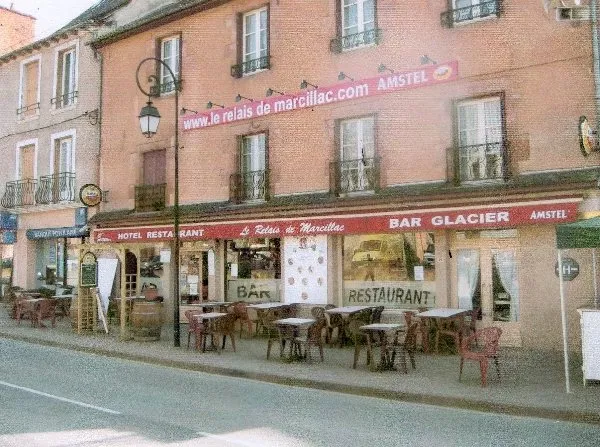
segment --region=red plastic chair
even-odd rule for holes
[[[470,360],[479,362],[480,366],[482,387],[487,386],[487,377],[488,363],[489,359],[493,359],[495,363],[499,381],[500,379],[500,372],[498,358],[499,339],[502,333],[501,329],[497,327],[488,327],[476,331],[476,332],[468,337],[464,338],[460,347],[460,366],[459,381],[461,380],[464,360]],[[471,345],[475,339],[483,340],[483,347],[480,349],[472,350]]]

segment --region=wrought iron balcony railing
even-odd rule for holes
[[[267,55],[262,57],[246,61],[231,67],[231,76],[235,78],[241,78],[243,75],[270,68],[270,57],[271,56]]]
[[[135,186],[135,212],[147,212],[158,211],[164,209],[166,205],[166,184],[149,185],[139,185]]]
[[[343,51],[352,49],[373,44],[379,44],[382,37],[382,30],[378,28],[375,28],[358,33],[336,37],[330,41],[330,50],[335,53],[340,53]]]
[[[17,110],[17,114],[19,118],[24,118],[29,116],[33,116],[37,114],[40,108],[40,104],[41,103],[37,102],[32,104],[24,106],[18,109]]]
[[[351,160],[335,161],[330,163],[330,175],[331,189],[334,195],[344,194],[357,192],[378,191],[380,187],[380,157],[364,158]]]
[[[499,15],[501,11],[501,0],[487,0],[465,7],[458,8],[446,11],[441,14],[441,23],[443,27],[451,28],[456,24],[482,18]]]
[[[35,194],[37,183],[37,179],[24,179],[15,181],[7,182],[4,194],[0,200],[0,204],[5,208],[12,208],[24,206],[35,205]]]
[[[505,180],[509,178],[510,174],[509,156],[506,141],[495,142],[473,145],[462,146],[450,149],[451,155],[449,162],[452,164],[451,175],[456,183],[476,181],[495,180]]]
[[[269,170],[258,170],[232,174],[230,177],[230,200],[235,203],[239,203],[244,201],[261,200],[268,200],[269,196]]]
[[[56,97],[51,99],[51,105],[58,109],[72,105],[75,103],[75,100],[78,96],[78,91],[73,91]]]
[[[182,90],[182,80],[178,78],[178,80],[161,83],[150,86],[150,92],[151,96],[156,97],[172,92],[177,88],[178,92]]]
[[[47,204],[65,202],[71,202],[75,201],[75,192],[76,186],[75,173],[62,172],[64,173],[41,176],[36,189],[35,198],[37,204]]]

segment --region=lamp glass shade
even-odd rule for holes
[[[161,117],[158,111],[152,104],[152,102],[148,102],[146,106],[143,107],[140,113],[139,118],[141,131],[146,137],[150,137],[156,134]]]

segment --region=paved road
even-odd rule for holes
[[[0,447],[71,446],[207,446],[240,447],[303,446],[462,446],[600,446],[600,427],[596,426],[444,408],[276,385],[151,365],[0,339]]]

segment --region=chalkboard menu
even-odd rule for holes
[[[80,287],[93,287],[97,286],[97,263],[96,256],[90,252],[86,252],[82,257],[80,264]]]

